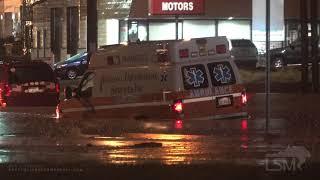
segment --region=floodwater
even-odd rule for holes
[[[314,142],[306,139],[291,139],[286,133],[286,121],[282,119],[271,119],[270,124],[270,135],[265,136],[265,119],[235,119],[203,121],[168,121],[164,122],[150,121],[118,120],[96,120],[92,119],[80,121],[73,120],[64,122],[59,122],[52,117],[33,114],[11,113],[0,113],[0,163],[39,163],[43,162],[62,163],[95,162],[106,164],[135,164],[156,163],[169,165],[174,164],[203,164],[221,162],[228,162],[240,164],[263,165],[268,154],[280,152],[284,150],[290,145],[306,147],[309,151],[313,160],[317,160],[319,156],[315,150]]]

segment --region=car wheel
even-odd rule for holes
[[[272,64],[272,67],[275,69],[280,69],[284,67],[285,66],[284,61],[282,57],[279,57],[275,58],[275,59]]]
[[[71,69],[67,71],[67,78],[71,80],[73,80],[77,78],[78,74],[76,70],[75,69]]]

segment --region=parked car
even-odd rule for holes
[[[258,57],[258,51],[256,47],[252,42],[251,40],[243,39],[232,39],[230,44],[231,52],[232,57],[233,55],[234,60],[238,67],[243,68],[255,68],[257,63]]]
[[[59,92],[60,90],[59,83],[51,67],[47,64],[43,62],[38,61],[34,62],[26,62],[4,63],[0,63],[0,104],[2,108],[13,107],[46,106],[57,106],[59,102]]]
[[[73,80],[77,78],[78,76],[82,76],[86,71],[88,67],[89,61],[88,54],[87,52],[83,52],[76,55],[75,55],[64,61],[54,64],[54,70],[57,76],[62,79],[68,79]]]
[[[289,45],[282,48],[271,49],[270,52],[270,60],[271,68],[276,69],[281,68],[288,65],[298,65],[302,64],[301,44],[301,39],[296,39],[298,40],[294,41],[290,44]],[[262,56],[259,61],[258,63],[258,67],[265,67],[266,61],[264,56]],[[308,46],[310,57],[311,55],[311,37],[309,40],[309,46]]]

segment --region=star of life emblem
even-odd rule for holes
[[[229,67],[222,64],[219,64],[219,65],[215,67],[213,71],[215,80],[218,82],[221,82],[222,84],[226,84],[230,82],[232,78],[231,71]]]
[[[205,81],[204,74],[200,69],[194,68],[190,68],[190,70],[185,70],[185,72],[186,82],[190,85],[196,88],[196,87],[200,87],[204,82]]]

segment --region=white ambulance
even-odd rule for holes
[[[231,58],[227,37],[209,37],[211,38],[192,39],[188,41],[145,42],[122,45],[107,46],[92,55],[88,71],[84,76],[78,88],[74,89],[66,88],[65,92],[66,100],[60,103],[59,108],[63,118],[94,118],[117,119],[122,118],[156,120],[205,120],[247,116],[246,108],[247,98],[245,89],[240,80],[238,69]]]

